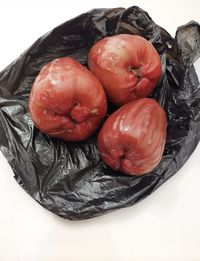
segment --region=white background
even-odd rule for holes
[[[22,190],[14,180],[12,170],[0,151],[0,261],[29,261],[33,260],[42,261],[50,260],[57,261],[129,261],[142,261],[200,261],[200,149],[199,145],[190,158],[181,170],[154,193],[143,201],[135,206],[117,211],[91,220],[74,222],[61,219],[44,209]],[[177,27],[191,20],[200,21],[200,0],[180,1],[176,0],[160,1],[151,0],[141,1],[132,1],[128,0],[120,1],[92,0],[94,1],[41,0],[27,1],[0,1],[0,71],[16,58],[40,36],[61,23],[89,9],[100,7],[128,7],[134,5],[138,5],[147,11],[155,21],[166,29],[174,36]],[[198,74],[200,77],[200,61],[197,65]]]

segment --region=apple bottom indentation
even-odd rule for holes
[[[103,153],[102,152],[102,156],[107,165],[111,167],[116,170],[125,172],[126,173],[130,175],[131,171],[133,167],[133,164],[131,160],[127,158],[127,152],[128,154],[127,148],[124,148],[120,149],[112,149],[109,154]]]
[[[87,120],[90,115],[90,110],[88,108],[81,106],[77,104],[76,106],[72,108],[69,114],[69,115],[72,119],[73,121],[77,123],[81,123]]]
[[[135,175],[140,176],[146,174],[152,170],[155,166],[157,164],[153,164],[153,165],[152,169],[150,165],[145,171],[145,165],[146,165],[143,159],[142,162],[138,157],[137,153],[135,151],[133,156],[133,151],[131,150],[127,147],[119,149],[113,149],[111,150],[107,153],[102,153],[101,155],[105,163],[113,169],[124,173],[127,175]],[[129,155],[131,154],[132,156]]]
[[[97,107],[96,109],[91,111],[86,107],[82,106],[79,104],[75,104],[75,105],[69,112],[63,113],[57,112],[50,109],[44,107],[39,103],[34,102],[33,106],[36,108],[33,112],[33,117],[35,124],[40,130],[49,134],[50,135],[57,135],[61,133],[68,132],[72,132],[76,125],[86,122],[89,118],[96,115],[98,111]]]

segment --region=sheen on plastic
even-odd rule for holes
[[[44,207],[59,216],[73,220],[79,220],[91,218],[119,208],[131,206],[143,199],[153,192],[180,169],[195,149],[200,139],[200,85],[193,64],[200,57],[200,27],[198,23],[193,21],[178,28],[174,39],[169,35],[166,30],[154,23],[148,13],[136,6],[126,9],[122,8],[106,9],[95,9],[83,14],[60,25],[40,38],[27,50],[21,56],[0,72],[0,148],[14,171],[16,181],[38,202]],[[46,64],[56,58],[68,56],[87,66],[88,53],[93,44],[104,37],[123,33],[141,35],[152,43],[161,57],[162,65],[162,76],[150,97],[155,98],[166,111],[168,124],[166,145],[162,159],[158,166],[151,172],[144,176],[127,176],[106,166],[100,158],[96,143],[97,131],[91,138],[83,142],[67,142],[44,134],[35,127],[31,119],[28,109],[28,100],[33,83],[41,68]],[[116,109],[109,104],[107,117]]]

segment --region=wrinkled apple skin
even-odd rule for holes
[[[144,38],[136,35],[121,34],[104,38],[95,43],[91,49],[88,56],[88,62],[90,70],[92,71],[103,85],[110,101],[116,105],[120,106],[138,98],[147,97],[152,91],[160,78],[162,70],[161,63],[159,55],[153,45]]]
[[[99,125],[107,110],[107,104],[105,92],[101,84],[92,73],[88,71],[85,67],[76,61],[68,57],[64,57],[53,60],[43,67],[39,74],[36,78],[32,88],[29,100],[29,108],[32,119],[36,126],[43,132],[55,137],[58,137],[68,141],[80,141],[89,138]]]
[[[113,113],[105,122],[98,135],[98,146],[101,156],[105,163],[113,169],[131,175],[143,175],[153,170],[159,163],[162,157],[166,140],[166,132],[167,124],[165,111],[161,107],[154,99],[146,98],[142,98],[131,102],[123,106]]]

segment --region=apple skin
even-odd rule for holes
[[[151,43],[144,38],[136,35],[122,34],[106,37],[96,42],[91,49],[88,56],[88,62],[89,68],[97,77],[104,87],[110,101],[116,105],[120,106],[138,98],[147,97],[153,90],[160,78],[162,71],[160,57],[156,50]]]
[[[32,87],[29,99],[29,110],[35,126],[45,133],[51,136],[61,138],[67,141],[80,141],[89,138],[97,128],[105,115],[107,110],[107,101],[105,92],[101,84],[90,71],[78,62],[68,57],[62,57],[54,60],[45,65],[41,70]]]
[[[134,175],[139,176],[151,172],[158,164],[162,157],[166,141],[166,133],[167,123],[165,111],[162,108],[154,99],[148,98],[140,98],[124,105],[117,110],[109,117],[107,119],[99,132],[97,142],[101,157],[105,163],[113,169],[129,175]]]

